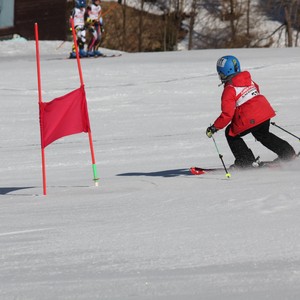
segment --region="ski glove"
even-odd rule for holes
[[[214,133],[218,131],[218,129],[213,125],[212,125],[208,127],[206,131],[206,135],[210,138],[212,137]]]

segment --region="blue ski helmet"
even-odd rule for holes
[[[86,7],[86,0],[75,0],[75,7],[78,8],[82,8]]]
[[[216,65],[217,71],[222,82],[223,83],[225,83],[228,79],[228,77],[235,74],[240,72],[241,70],[239,61],[236,57],[228,55],[229,56],[224,56],[219,59],[218,60]]]

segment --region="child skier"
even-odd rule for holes
[[[241,72],[240,64],[237,58],[233,56],[223,56],[217,62],[217,71],[224,88],[221,99],[221,115],[214,121],[213,125],[208,127],[205,133],[210,139],[214,133],[226,126],[225,135],[230,148],[235,158],[234,167],[245,168],[257,166],[256,160],[251,150],[247,146],[242,137],[250,133],[267,148],[277,154],[279,160],[290,160],[296,157],[295,151],[289,143],[269,132],[270,123],[270,119],[275,116],[275,112],[266,98],[260,93],[259,86],[253,81],[249,72],[245,71]]]
[[[102,14],[102,9],[100,5],[100,0],[92,0],[92,4],[87,8],[87,14],[86,18],[88,26],[88,30],[90,35],[90,40],[88,44],[88,50],[87,52],[88,56],[99,56],[103,54],[97,49],[100,47],[102,34],[104,31],[103,20],[101,16]]]
[[[85,20],[84,19],[86,8],[86,0],[75,0],[75,7],[72,11],[71,16],[73,18],[74,22],[74,27],[76,32],[77,38],[77,44],[79,49],[79,53],[80,57],[86,57],[87,55],[86,50],[85,52],[84,47],[86,40]],[[72,50],[70,54],[70,58],[76,58],[75,45],[73,45]]]

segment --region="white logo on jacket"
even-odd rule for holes
[[[236,103],[236,107],[237,107],[252,99],[256,96],[260,94],[253,83],[251,86],[243,87],[234,87],[236,92],[236,99],[237,97]]]

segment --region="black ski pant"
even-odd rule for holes
[[[255,159],[253,152],[248,147],[242,138],[244,136],[250,133],[254,136],[256,140],[260,142],[264,146],[278,155],[279,159],[288,160],[295,156],[295,151],[289,143],[270,132],[269,131],[270,123],[270,119],[250,129],[245,131],[238,135],[233,137],[229,135],[230,125],[228,125],[225,131],[226,138],[230,148],[235,158],[235,165],[242,167],[246,167],[251,166]]]

